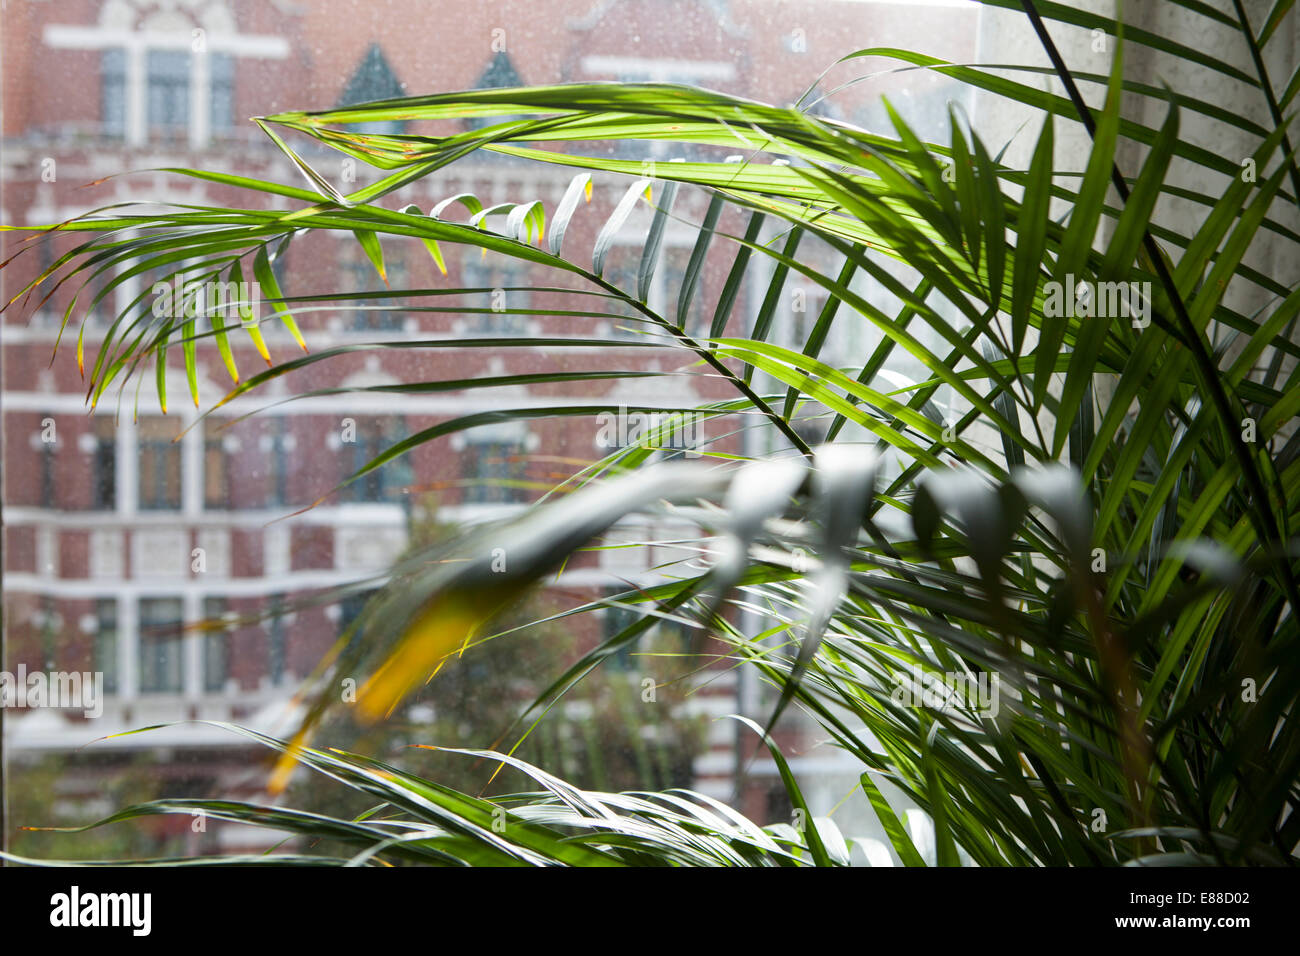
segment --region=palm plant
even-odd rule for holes
[[[768,727],[752,726],[769,744],[800,807],[797,785],[765,731],[791,702],[864,766],[860,783],[904,864],[924,862],[879,783],[887,780],[932,817],[936,863],[980,864],[1293,863],[1300,842],[1300,736],[1292,713],[1300,684],[1293,526],[1300,508],[1300,348],[1292,341],[1300,294],[1250,256],[1261,245],[1300,242],[1292,225],[1300,181],[1284,114],[1300,90],[1300,72],[1279,88],[1269,81],[1263,51],[1293,14],[1279,1],[1257,31],[1240,4],[1229,15],[1190,0],[1184,10],[1247,45],[1257,72],[1250,75],[1155,32],[1054,3],[1023,1],[1052,67],[963,67],[893,48],[853,55],[889,57],[997,95],[1038,120],[1032,161],[1013,169],[954,110],[948,145],[925,143],[894,110],[892,133],[871,133],[800,109],[667,84],[571,85],[420,96],[319,112],[287,112],[256,121],[309,181],[312,189],[185,169],[183,175],[289,200],[290,210],[227,208],[101,211],[54,228],[91,237],[30,287],[118,273],[117,281],[198,261],[211,276],[240,281],[250,271],[276,301],[276,316],[296,332],[294,309],[350,296],[281,297],[271,263],[298,232],[343,230],[383,269],[379,236],[419,240],[440,263],[447,244],[481,248],[580,280],[592,291],[592,308],[574,315],[632,314],[672,348],[731,385],[735,397],[676,412],[640,442],[580,472],[519,517],[406,560],[363,614],[368,640],[321,666],[317,702],[297,739],[284,745],[279,782],[296,760],[363,788],[401,818],[390,826],[207,804],[249,822],[331,837],[390,862],[834,863],[843,857],[835,831],[822,821],[781,840],[714,808],[661,810],[668,798],[578,795],[536,771],[549,795],[509,800],[522,823],[518,843],[498,845],[489,807],[355,756],[322,754],[306,745],[338,674],[367,673],[358,702],[361,715],[379,719],[451,655],[494,635],[492,621],[547,573],[628,514],[669,511],[699,527],[698,547],[711,561],[618,599],[647,613],[562,673],[519,721],[523,728],[618,649],[666,616],[726,641],[732,655],[779,690]],[[453,197],[471,211],[467,221],[383,205],[397,189],[480,150],[582,169],[549,216],[540,200],[487,207],[474,196]],[[238,332],[201,316],[154,317],[141,299],[116,320],[88,372],[93,401],[151,360],[162,396],[169,347],[181,349],[193,383],[199,342],[211,337],[233,371],[229,338]],[[657,165],[653,179],[636,179],[595,242],[590,266],[563,239],[594,172],[638,175],[640,161],[593,157],[572,146],[592,141],[665,141],[695,146],[702,159]],[[728,455],[650,466],[646,460],[689,413],[760,420],[785,448],[739,465]],[[1271,122],[1255,123],[1212,101],[1126,80],[1122,57],[1160,52],[1250,87],[1266,102]],[[645,293],[681,185],[708,190],[710,200],[675,309],[651,309]],[[798,349],[773,342],[773,308],[788,275],[826,291],[827,305]],[[643,196],[655,207],[635,288],[622,288],[602,276],[613,238]],[[1046,23],[1102,31],[1117,42],[1110,76],[1076,74],[1065,65]],[[385,172],[374,185],[340,192],[282,134],[305,136]],[[707,336],[683,327],[700,286],[695,280],[711,247],[735,250]],[[1244,164],[1180,139],[1180,123],[1190,114],[1228,124],[1254,144]],[[867,361],[845,367],[823,354],[836,323],[862,323],[880,335]],[[768,295],[743,335],[724,335],[747,271],[770,265]],[[348,126],[379,122],[475,119],[474,129],[442,135],[352,133]],[[434,426],[390,447],[350,481],[419,446],[489,419],[475,414]],[[1056,126],[1079,124],[1091,140],[1085,167],[1075,174],[1056,167]],[[293,359],[235,384],[231,397],[350,349],[350,345]],[[1136,292],[1125,312],[1062,306],[1078,289]],[[937,701],[917,692],[954,676],[967,686],[1001,687],[1000,707],[957,692]],[[1228,179],[1221,196],[1185,186],[1170,173],[1175,163]],[[604,405],[495,411],[492,417],[592,415]],[[1130,119],[1124,104],[1165,101],[1158,130]],[[798,251],[801,237],[818,239],[841,267],[838,274]],[[926,375],[901,386],[887,374],[899,356],[920,363]],[[1192,231],[1164,219],[1171,199],[1196,209]],[[1002,74],[1055,75],[1064,97]],[[857,290],[867,276],[901,305],[895,311]],[[797,425],[819,416],[826,440],[813,449]],[[635,824],[593,824],[602,802]],[[431,389],[492,387],[493,379],[427,383]],[[493,567],[492,547],[510,540],[509,571]],[[1078,85],[1104,87],[1104,103],[1089,106]],[[736,609],[764,621],[756,634],[736,624]],[[728,235],[722,214],[748,217],[746,230]],[[626,373],[552,372],[547,381]],[[172,802],[124,812],[190,812]],[[1116,157],[1143,154],[1140,169],[1121,169]],[[488,230],[489,216],[507,215],[504,232]]]
[[[219,862],[250,865],[443,866],[798,866],[809,848],[798,832],[789,826],[762,828],[716,799],[682,789],[653,793],[601,793],[578,788],[524,761],[489,752],[456,749],[446,751],[457,756],[500,759],[532,778],[540,790],[488,799],[470,796],[372,758],[336,749],[295,748],[295,761],[376,805],[352,818],[291,808],[267,806],[231,800],[161,799],[133,805],[89,826],[64,830],[79,832],[121,821],[171,814],[251,825],[310,840],[311,853],[284,851],[221,857]],[[816,843],[817,860],[833,866],[848,864],[848,845],[827,820],[820,827],[830,840]],[[213,723],[275,751],[288,753],[286,743],[236,725]],[[210,858],[179,858],[151,859],[153,866],[215,862]],[[43,861],[11,855],[7,858],[28,864]],[[120,865],[123,860],[100,860],[98,865]]]

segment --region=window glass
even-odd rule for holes
[[[177,598],[143,598],[139,605],[140,628],[138,661],[139,671],[139,688],[142,693],[179,693],[182,689],[182,601]]]
[[[462,270],[463,285],[467,289],[484,290],[469,298],[475,307],[486,310],[474,315],[473,332],[480,334],[518,335],[526,331],[528,326],[528,315],[514,311],[528,308],[530,297],[527,288],[527,269],[517,262],[490,254],[484,260],[477,251],[467,250]]]
[[[96,598],[94,620],[95,634],[93,656],[93,666],[95,671],[103,674],[105,693],[116,694],[119,688],[118,671],[118,603],[116,598]]]
[[[176,440],[180,430],[175,421],[157,416],[143,416],[137,426],[139,490],[138,504],[142,510],[172,510],[180,508],[182,493],[181,471],[182,467],[182,447]]]
[[[126,108],[126,52],[121,49],[107,49],[102,52],[100,77],[101,83],[101,122],[104,133],[109,136],[119,138],[125,136]]]
[[[379,276],[374,266],[355,242],[349,241],[342,248],[340,266],[345,290],[357,293],[373,291],[398,291],[409,288],[409,278],[403,251],[386,244],[384,262],[387,285]],[[350,319],[352,330],[398,331],[402,328],[403,316],[400,310],[402,299],[393,297],[381,298],[357,298]]]
[[[338,105],[345,106],[394,98],[403,96],[403,87],[378,44],[372,44],[348,81]],[[402,121],[381,121],[356,125],[355,129],[360,132],[380,134],[395,134],[403,132],[405,125]]]
[[[406,425],[400,417],[385,416],[357,420],[355,426],[355,440],[341,446],[346,450],[347,476],[357,472],[406,436]],[[371,470],[344,487],[340,493],[340,500],[359,503],[396,502],[401,500],[403,490],[411,481],[410,462],[406,461],[393,468],[382,468]]]
[[[286,661],[286,639],[288,626],[285,594],[274,594],[269,600],[270,615],[265,625],[268,642],[268,652],[267,675],[273,685],[279,685],[285,679]]]
[[[617,243],[608,250],[602,273],[603,280],[630,297],[636,297],[638,290],[638,279],[641,251],[640,247],[625,243]],[[609,320],[610,334],[614,338],[632,340],[643,338],[649,327],[643,318],[637,318],[629,305],[615,299],[600,299],[597,307],[612,313],[617,317]]]
[[[130,802],[183,794],[243,799],[264,755],[254,748],[212,747],[210,735],[161,748],[145,733],[92,745],[106,735],[195,717],[293,731],[297,693],[396,562],[425,546],[469,540],[475,524],[511,515],[627,444],[628,416],[607,445],[592,414],[514,418],[521,410],[719,403],[736,397],[715,373],[679,351],[629,348],[665,337],[634,308],[590,292],[584,278],[443,240],[446,276],[416,238],[382,238],[386,284],[347,225],[323,234],[303,227],[265,247],[308,349],[303,351],[257,285],[260,342],[227,317],[229,357],[200,320],[193,353],[199,408],[190,400],[185,348],[175,336],[163,364],[168,407],[159,407],[152,360],[117,371],[91,411],[86,393],[106,372],[95,361],[115,320],[132,336],[158,330],[153,284],[184,263],[152,267],[90,303],[134,262],[62,288],[29,319],[14,307],[1,316],[5,655],[0,667],[94,668],[111,698],[98,722],[5,713],[5,748],[12,755],[10,850],[77,858],[81,845],[114,856],[267,849],[212,821],[207,835],[141,827],[98,844],[63,843],[21,826],[81,825]],[[834,62],[888,25],[891,46],[922,48],[955,63],[974,60],[974,21],[936,47],[900,18],[931,26],[958,16],[896,12],[894,4],[814,1],[803,38],[776,36],[771,0],[684,0],[666,25],[658,4],[532,2],[513,5],[500,30],[469,25],[442,1],[386,0],[348,5],[98,0],[74,5],[12,0],[30,57],[5,57],[6,142],[30,160],[1,168],[5,224],[47,224],[92,208],[244,206],[278,216],[301,200],[143,168],[182,167],[310,188],[249,117],[467,89],[496,90],[529,84],[671,82],[790,104]],[[519,615],[555,619],[450,661],[419,699],[364,736],[362,751],[400,764],[414,741],[494,747],[528,700],[595,644],[639,617],[632,607],[566,616],[573,605],[663,581],[680,553],[644,544],[659,528],[622,526],[628,549],[579,552]],[[553,710],[520,752],[583,786],[636,789],[672,783],[730,793],[735,742],[696,732],[699,712],[738,713],[749,698],[704,666],[699,680],[720,698],[696,696],[696,663],[640,654],[674,631],[661,623],[581,688]],[[384,209],[421,208],[470,192],[485,208],[541,199],[548,231],[575,169],[481,151],[376,199]],[[927,138],[943,146],[952,85],[931,71],[913,70],[839,90],[840,73],[820,81],[811,115],[886,130],[882,88]],[[710,193],[680,189],[646,303],[676,322],[678,297]],[[751,213],[729,208],[721,216],[685,326],[694,336],[706,333]],[[646,162],[750,156],[754,131],[736,126],[737,144],[695,146],[652,140],[561,143],[560,149]],[[587,270],[598,234],[633,179],[600,171],[568,223],[563,256]],[[766,341],[801,351],[813,331],[825,295],[812,279],[788,276]],[[651,207],[638,201],[605,257],[604,280],[634,297]],[[290,141],[325,182],[352,193],[392,173],[294,135]],[[722,464],[785,446],[750,415],[708,425]],[[883,339],[871,322],[841,321],[819,358],[853,372]],[[756,251],[733,302],[728,334],[748,334],[767,293],[772,263]],[[370,122],[350,132],[434,137],[513,122],[508,115],[469,119]],[[12,295],[82,239],[69,230],[0,275]],[[406,438],[463,418],[477,427],[430,440],[339,489],[339,483]],[[922,363],[898,348],[872,388],[893,393],[927,377]],[[825,409],[810,402],[793,427],[812,445],[826,433]],[[439,779],[479,794],[488,780],[448,760]],[[892,315],[902,303],[865,276],[854,287]],[[799,252],[832,277],[840,261],[807,238]],[[661,678],[659,704],[643,706],[631,674]],[[780,250],[786,228],[767,211],[757,242]],[[757,371],[752,388],[781,406],[787,386]],[[762,817],[772,774],[757,768],[750,803]],[[267,370],[270,363],[302,362],[247,392],[242,387]],[[813,789],[819,814],[836,805],[829,784]],[[492,378],[493,386],[451,390],[443,382]],[[454,347],[447,339],[494,338],[491,348]],[[609,352],[562,341],[564,336],[610,342]],[[639,374],[617,379],[581,377],[602,368]],[[484,227],[503,233],[509,212],[495,211]],[[917,276],[880,256],[910,290]],[[443,218],[464,223],[473,213],[454,203]],[[671,445],[645,455],[658,462],[682,454]],[[930,329],[916,319],[908,333],[929,344]],[[18,250],[12,233],[0,233],[5,259]],[[251,252],[241,259],[245,281],[255,280]],[[121,231],[122,244],[143,240],[145,230]],[[57,175],[42,179],[42,159],[56,161]],[[309,297],[355,292],[357,301]],[[41,440],[47,418],[59,439]]]
[[[228,603],[224,597],[205,597],[203,604],[203,691],[215,694],[224,690],[229,672],[229,623],[226,619]]]
[[[49,423],[56,423],[56,419],[46,413],[41,420],[42,426],[39,438],[40,499],[41,507],[52,508],[56,507],[57,487],[57,432],[51,432]]]
[[[613,638],[638,621],[642,615],[633,607],[620,604],[606,606],[603,612],[603,636],[607,639]],[[637,659],[634,655],[636,641],[620,648],[610,659],[613,666],[623,671],[632,671],[637,669]],[[615,588],[610,590],[606,596],[607,600],[615,601],[622,595],[626,595],[626,589]]]
[[[490,62],[474,84],[473,89],[496,89],[520,87],[524,84],[508,52],[503,50],[493,52]],[[502,115],[469,119],[464,123],[467,129],[482,129],[516,121],[525,118],[517,115]],[[518,158],[487,151],[482,154],[485,161],[496,163],[522,163]]]
[[[106,415],[96,415],[92,419],[91,504],[91,508],[97,510],[113,510],[116,506],[116,492],[117,428],[112,418]]]
[[[149,50],[146,54],[147,86],[147,121],[151,131],[168,134],[188,129],[190,111],[190,55],[187,51],[165,50]]]
[[[205,425],[204,442],[204,506],[209,509],[222,510],[229,508],[231,503],[231,469],[233,456],[227,452],[227,446],[230,442],[230,436],[223,435],[219,430],[216,423],[209,422]]]
[[[210,111],[209,121],[212,131],[224,131],[233,125],[234,117],[235,58],[227,54],[214,53],[209,55]]]
[[[466,483],[462,499],[467,503],[476,504],[517,502],[526,500],[528,493],[526,488],[521,486],[526,474],[525,450],[521,441],[489,438],[467,441],[463,458]]]

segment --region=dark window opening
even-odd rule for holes
[[[604,619],[603,638],[609,640],[637,622],[641,616],[640,612],[634,608],[623,606],[607,606],[604,610]],[[606,666],[625,672],[640,670],[639,661],[635,654],[644,632],[637,639],[623,646],[611,657],[606,659]],[[609,591],[606,595],[607,599],[616,600],[619,595],[626,595],[626,589],[617,588]]]
[[[286,603],[284,594],[275,594],[270,599],[270,618],[268,622],[268,669],[272,684],[279,685],[284,678],[286,667],[286,636],[287,627],[285,619]]]
[[[225,447],[224,433],[219,430],[219,423],[205,425],[204,446],[204,508],[214,510],[225,510],[231,507],[231,456],[227,454]]]
[[[91,483],[91,508],[97,510],[114,510],[116,506],[116,425],[110,417],[100,415],[93,418],[92,431],[94,446],[92,456]]]
[[[140,418],[138,429],[139,507],[143,510],[175,510],[181,507],[181,445],[173,440],[176,434],[176,424],[157,417]]]
[[[397,77],[377,44],[371,44],[361,62],[346,85],[338,105],[342,107],[396,98],[405,95],[404,87]],[[348,128],[353,131],[366,134],[391,135],[403,133],[405,122],[395,120],[356,124]]]
[[[346,633],[358,619],[366,605],[377,592],[377,588],[351,595],[340,602],[339,631],[340,636]],[[353,649],[361,638],[364,628],[358,627],[350,636],[343,654]]]
[[[226,54],[208,54],[210,91],[209,90],[210,113],[209,119],[211,131],[229,130],[234,124],[234,58]]]
[[[122,49],[109,49],[102,52],[101,59],[101,121],[104,135],[114,138],[123,138],[125,134],[126,90],[125,62],[127,53]]]
[[[527,331],[528,315],[518,310],[528,309],[530,298],[528,291],[521,287],[527,285],[526,271],[514,263],[507,264],[478,261],[477,256],[467,256],[462,272],[464,288],[485,290],[471,298],[481,300],[473,304],[487,310],[473,314],[476,324],[475,331],[481,334],[500,335],[519,335]]]
[[[182,650],[182,604],[178,598],[148,598],[140,601],[139,667],[141,693],[178,693],[183,689]]]
[[[402,499],[404,489],[411,484],[413,477],[409,461],[403,456],[367,473],[344,487],[340,493],[341,500],[355,503],[397,501]],[[369,423],[357,421],[355,442],[343,446],[351,451],[349,474],[359,471],[386,450],[407,436],[404,419],[396,417],[373,420]]]
[[[203,615],[205,619],[203,653],[203,688],[205,692],[216,693],[224,690],[229,674],[229,642],[230,632],[227,628],[224,617],[227,612],[227,601],[221,597],[206,597],[203,603]]]
[[[55,470],[55,457],[56,441],[45,441],[45,423],[49,416],[42,419],[40,434],[40,503],[42,508],[55,508],[57,492]]]
[[[93,649],[93,670],[103,674],[103,687],[105,693],[114,694],[118,692],[118,650],[117,600],[113,598],[102,598],[95,601],[96,632]]]
[[[468,482],[464,488],[464,502],[476,504],[495,503],[517,503],[527,500],[527,489],[520,484],[526,477],[526,462],[523,455],[524,450],[520,442],[494,440],[472,441],[468,441],[462,455],[464,474]]]
[[[503,51],[498,51],[480,75],[475,85],[475,89],[483,90],[515,88],[525,86],[509,55]],[[468,130],[477,130],[518,121],[527,118],[519,115],[502,115],[470,118],[464,121]],[[525,163],[521,158],[495,153],[489,150],[477,154],[476,158],[482,161]]]
[[[190,55],[187,51],[167,50],[151,50],[146,53],[146,117],[151,136],[176,137],[188,133],[190,117]]]
[[[354,331],[401,331],[403,318],[398,298],[363,298],[351,300],[355,305],[351,313],[351,324]],[[374,290],[384,285],[373,265],[354,244],[347,254],[348,258],[340,266],[346,277],[346,287],[353,293]],[[389,290],[400,291],[409,288],[409,279],[405,262],[385,248],[384,264]],[[381,307],[397,305],[397,309]]]

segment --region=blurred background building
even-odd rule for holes
[[[295,312],[311,352],[358,344],[426,339],[429,349],[351,351],[271,383],[198,424],[178,355],[168,376],[166,415],[148,371],[90,408],[74,351],[82,322],[88,370],[111,323],[150,289],[150,275],[134,276],[87,310],[102,274],[81,295],[53,355],[75,286],[5,315],[0,337],[2,376],[5,669],[102,671],[109,698],[97,721],[59,710],[10,710],[4,717],[13,828],[83,821],[141,796],[257,795],[266,777],[261,754],[227,732],[196,722],[86,746],[107,734],[175,720],[228,720],[280,735],[293,729],[293,691],[355,617],[375,579],[421,535],[441,535],[520,506],[560,479],[607,455],[593,419],[543,418],[479,427],[425,444],[391,465],[336,491],[337,483],[399,439],[440,422],[485,411],[562,404],[685,405],[727,398],[726,386],[695,371],[682,353],[657,348],[638,324],[547,313],[591,306],[575,294],[527,290],[561,281],[516,262],[448,246],[445,277],[419,243],[384,245],[388,289],[480,288],[473,296],[391,298],[355,240],[346,234],[296,238],[275,266],[286,293],[375,292],[348,308],[303,305]],[[89,209],[150,200],[195,206],[249,203],[249,193],[157,171],[185,166],[298,185],[298,173],[247,117],[296,108],[324,108],[407,94],[543,83],[665,81],[703,86],[775,103],[811,102],[860,70],[820,75],[841,56],[873,44],[919,48],[961,63],[975,59],[979,12],[966,3],[735,0],[529,0],[525,2],[289,0],[4,0],[2,221],[19,226],[61,222]],[[729,667],[715,667],[664,706],[671,716],[624,709],[616,721],[579,700],[566,716],[580,744],[555,737],[556,748],[612,752],[626,772],[598,771],[599,759],[579,760],[579,783],[595,787],[688,785],[728,800],[752,747],[722,715],[759,712],[766,697]],[[429,208],[464,191],[488,204],[541,198],[553,212],[572,171],[478,154],[383,200]],[[812,111],[880,129],[882,92],[929,138],[945,140],[950,86],[938,75],[913,71],[876,77],[817,102]],[[659,546],[593,550],[568,565],[546,599],[565,607],[659,580],[664,563],[694,557]],[[609,365],[610,355],[561,339],[603,339],[623,369],[681,369],[678,377],[392,395],[383,386]],[[833,811],[855,789],[858,771],[792,718],[780,734],[817,814]],[[674,303],[708,196],[682,192],[649,303]],[[135,839],[194,852],[242,847],[249,835],[228,829],[195,830],[184,819]],[[787,817],[771,763],[756,759],[745,776],[741,808],[765,823]],[[586,249],[628,183],[613,176],[597,179],[593,204],[575,217],[565,251]],[[776,336],[802,344],[825,292],[790,281]],[[605,274],[623,288],[634,287],[648,206],[627,222]],[[715,242],[690,321],[706,332],[735,250]],[[1,276],[5,300],[76,244],[73,236],[38,245]],[[628,611],[612,608],[564,621],[565,647],[583,647],[626,624]],[[772,434],[716,423],[704,426],[716,451],[753,455],[776,448]],[[215,346],[199,344],[201,409],[208,410],[231,386]],[[844,321],[824,356],[845,365],[875,346],[873,330]],[[336,183],[363,185],[378,173],[297,142]],[[734,307],[731,330],[747,331],[768,284],[759,266]],[[493,350],[433,347],[442,340],[525,335],[549,344]],[[276,362],[300,354],[288,332],[272,321],[261,326]],[[871,831],[860,793],[835,813],[847,833]],[[610,543],[673,539],[672,528],[627,524]],[[406,718],[408,731],[444,711],[436,686]],[[663,162],[686,154],[662,143],[618,152],[620,157]],[[244,377],[266,366],[247,337],[231,338]],[[646,664],[630,654],[606,669],[635,685]],[[563,665],[559,654],[531,659],[543,682]],[[479,706],[509,710],[511,702],[479,694]],[[439,744],[489,746],[492,739],[438,739]],[[339,587],[352,589],[331,602],[306,602]],[[3,235],[3,258],[17,252],[19,238]],[[305,391],[330,392],[280,404],[279,399]],[[458,692],[475,698],[472,672]]]

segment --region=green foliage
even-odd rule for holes
[[[645,447],[621,455],[633,472],[609,481],[604,461],[507,526],[491,526],[409,558],[368,618],[366,641],[337,665],[368,674],[381,712],[475,634],[502,629],[497,615],[623,515],[677,505],[717,539],[714,566],[624,598],[725,639],[734,655],[807,713],[866,769],[862,785],[902,861],[922,862],[878,782],[890,781],[933,818],[938,864],[955,863],[959,847],[979,865],[1293,862],[1300,839],[1300,733],[1293,715],[1300,681],[1294,527],[1300,518],[1299,348],[1291,338],[1300,295],[1247,254],[1262,243],[1294,246],[1287,181],[1298,181],[1284,114],[1300,89],[1300,71],[1280,88],[1180,43],[1057,3],[1024,4],[1050,55],[1056,53],[1043,19],[1123,35],[1126,56],[1157,49],[1260,90],[1275,122],[1261,127],[1212,102],[1125,81],[1118,52],[1109,78],[1103,105],[1089,108],[1064,64],[1055,65],[1065,97],[1005,76],[1014,69],[958,66],[898,50],[863,50],[946,74],[1042,117],[1029,169],[1012,169],[954,114],[948,146],[924,143],[896,113],[890,135],[696,88],[651,84],[557,86],[431,95],[258,120],[316,191],[191,170],[174,172],[291,200],[290,211],[233,208],[90,215],[57,228],[92,236],[41,279],[166,269],[196,258],[219,274],[308,230],[332,231],[482,248],[585,281],[593,305],[564,314],[644,321],[650,345],[676,350],[730,383],[736,398],[695,410],[747,414],[789,445],[766,460],[644,466]],[[546,832],[505,847],[484,835],[489,806],[438,790],[436,822],[454,834],[445,845],[422,834],[380,851],[415,862],[634,862],[782,862],[782,854],[708,821],[707,849],[601,833],[569,844]],[[548,244],[537,248],[545,216],[532,200],[508,205],[508,234],[491,233],[482,203],[460,196],[468,221],[384,208],[385,195],[480,149],[584,170],[550,220]],[[660,315],[641,299],[677,184],[709,190],[708,241],[734,252],[732,275],[705,340],[683,329],[698,282]],[[715,158],[659,165],[656,180],[631,186],[590,262],[561,243],[589,173],[641,174],[641,164],[574,152],[575,143],[668,140],[714,149]],[[89,373],[92,398],[188,333],[140,308],[119,317]],[[601,277],[608,236],[648,187],[658,207],[635,288],[621,289]],[[1059,310],[1049,281],[1139,283],[1150,325]],[[904,690],[918,673],[1001,680],[1000,712],[909,705]],[[832,302],[796,349],[772,340],[773,309],[788,275],[820,287]],[[344,196],[280,135],[298,133],[387,172],[375,183]],[[1240,175],[1242,166],[1179,138],[1188,113],[1229,122],[1253,142],[1258,183]],[[521,727],[652,624],[647,615],[587,654],[538,695]],[[843,367],[821,347],[838,322],[874,330],[879,342],[865,363]],[[451,136],[349,133],[355,123],[457,119],[488,122]],[[722,336],[748,269],[767,267],[768,294],[740,334]],[[1208,18],[1205,27],[1266,44],[1291,8],[1281,3],[1257,36],[1241,11]],[[1077,122],[1095,142],[1082,171],[1057,169],[1053,144]],[[472,414],[409,437],[357,472],[380,467],[418,445],[488,420]],[[301,737],[286,752],[354,783],[367,761],[299,749]],[[1123,115],[1124,94],[1169,103],[1159,131]],[[840,841],[814,824],[801,851],[817,864],[838,862]],[[1174,158],[1226,183],[1211,194],[1170,182]],[[1190,234],[1160,217],[1161,198],[1179,198],[1201,210]],[[591,404],[497,411],[492,420],[599,413]],[[494,575],[481,555],[505,532],[513,543],[510,575]],[[743,604],[767,616],[762,636],[739,633],[726,609]],[[390,834],[330,819],[340,838],[376,848]],[[829,422],[829,443],[814,453],[795,425],[811,417]],[[743,236],[718,228],[717,205],[753,216]],[[522,802],[545,826],[587,826],[571,805],[562,819]],[[901,385],[886,373],[897,362],[920,364],[924,378]],[[863,274],[900,305],[890,310],[858,291]],[[482,341],[403,342],[404,348],[487,348]],[[278,819],[276,825],[316,834],[328,822]],[[1135,148],[1145,155],[1140,171],[1114,165]],[[241,394],[281,373],[275,368],[238,385]],[[293,368],[324,360],[359,344],[295,360]],[[1236,304],[1252,294],[1269,298],[1249,315]],[[864,453],[863,434],[886,453],[887,464]],[[492,341],[491,348],[538,345],[522,338]],[[763,240],[762,222],[781,224],[775,241]],[[947,423],[935,403],[942,397],[959,418]],[[829,270],[807,240],[836,257]]]
[[[796,866],[808,863],[808,848],[790,827],[763,829],[716,800],[682,789],[650,794],[613,794],[581,790],[519,759],[471,749],[448,751],[461,757],[504,762],[532,779],[539,789],[488,800],[461,793],[378,760],[341,750],[302,748],[296,756],[304,766],[369,801],[369,810],[351,816],[331,816],[297,809],[227,800],[162,799],[129,807],[79,831],[88,831],[114,823],[173,814],[189,819],[199,810],[210,820],[255,826],[285,835],[309,838],[307,852],[273,850],[265,854],[219,858],[161,858],[138,862],[154,865],[237,863],[248,865],[619,866]],[[215,724],[280,752],[287,750],[284,743],[229,724]],[[12,854],[6,858],[23,863],[50,862]]]

